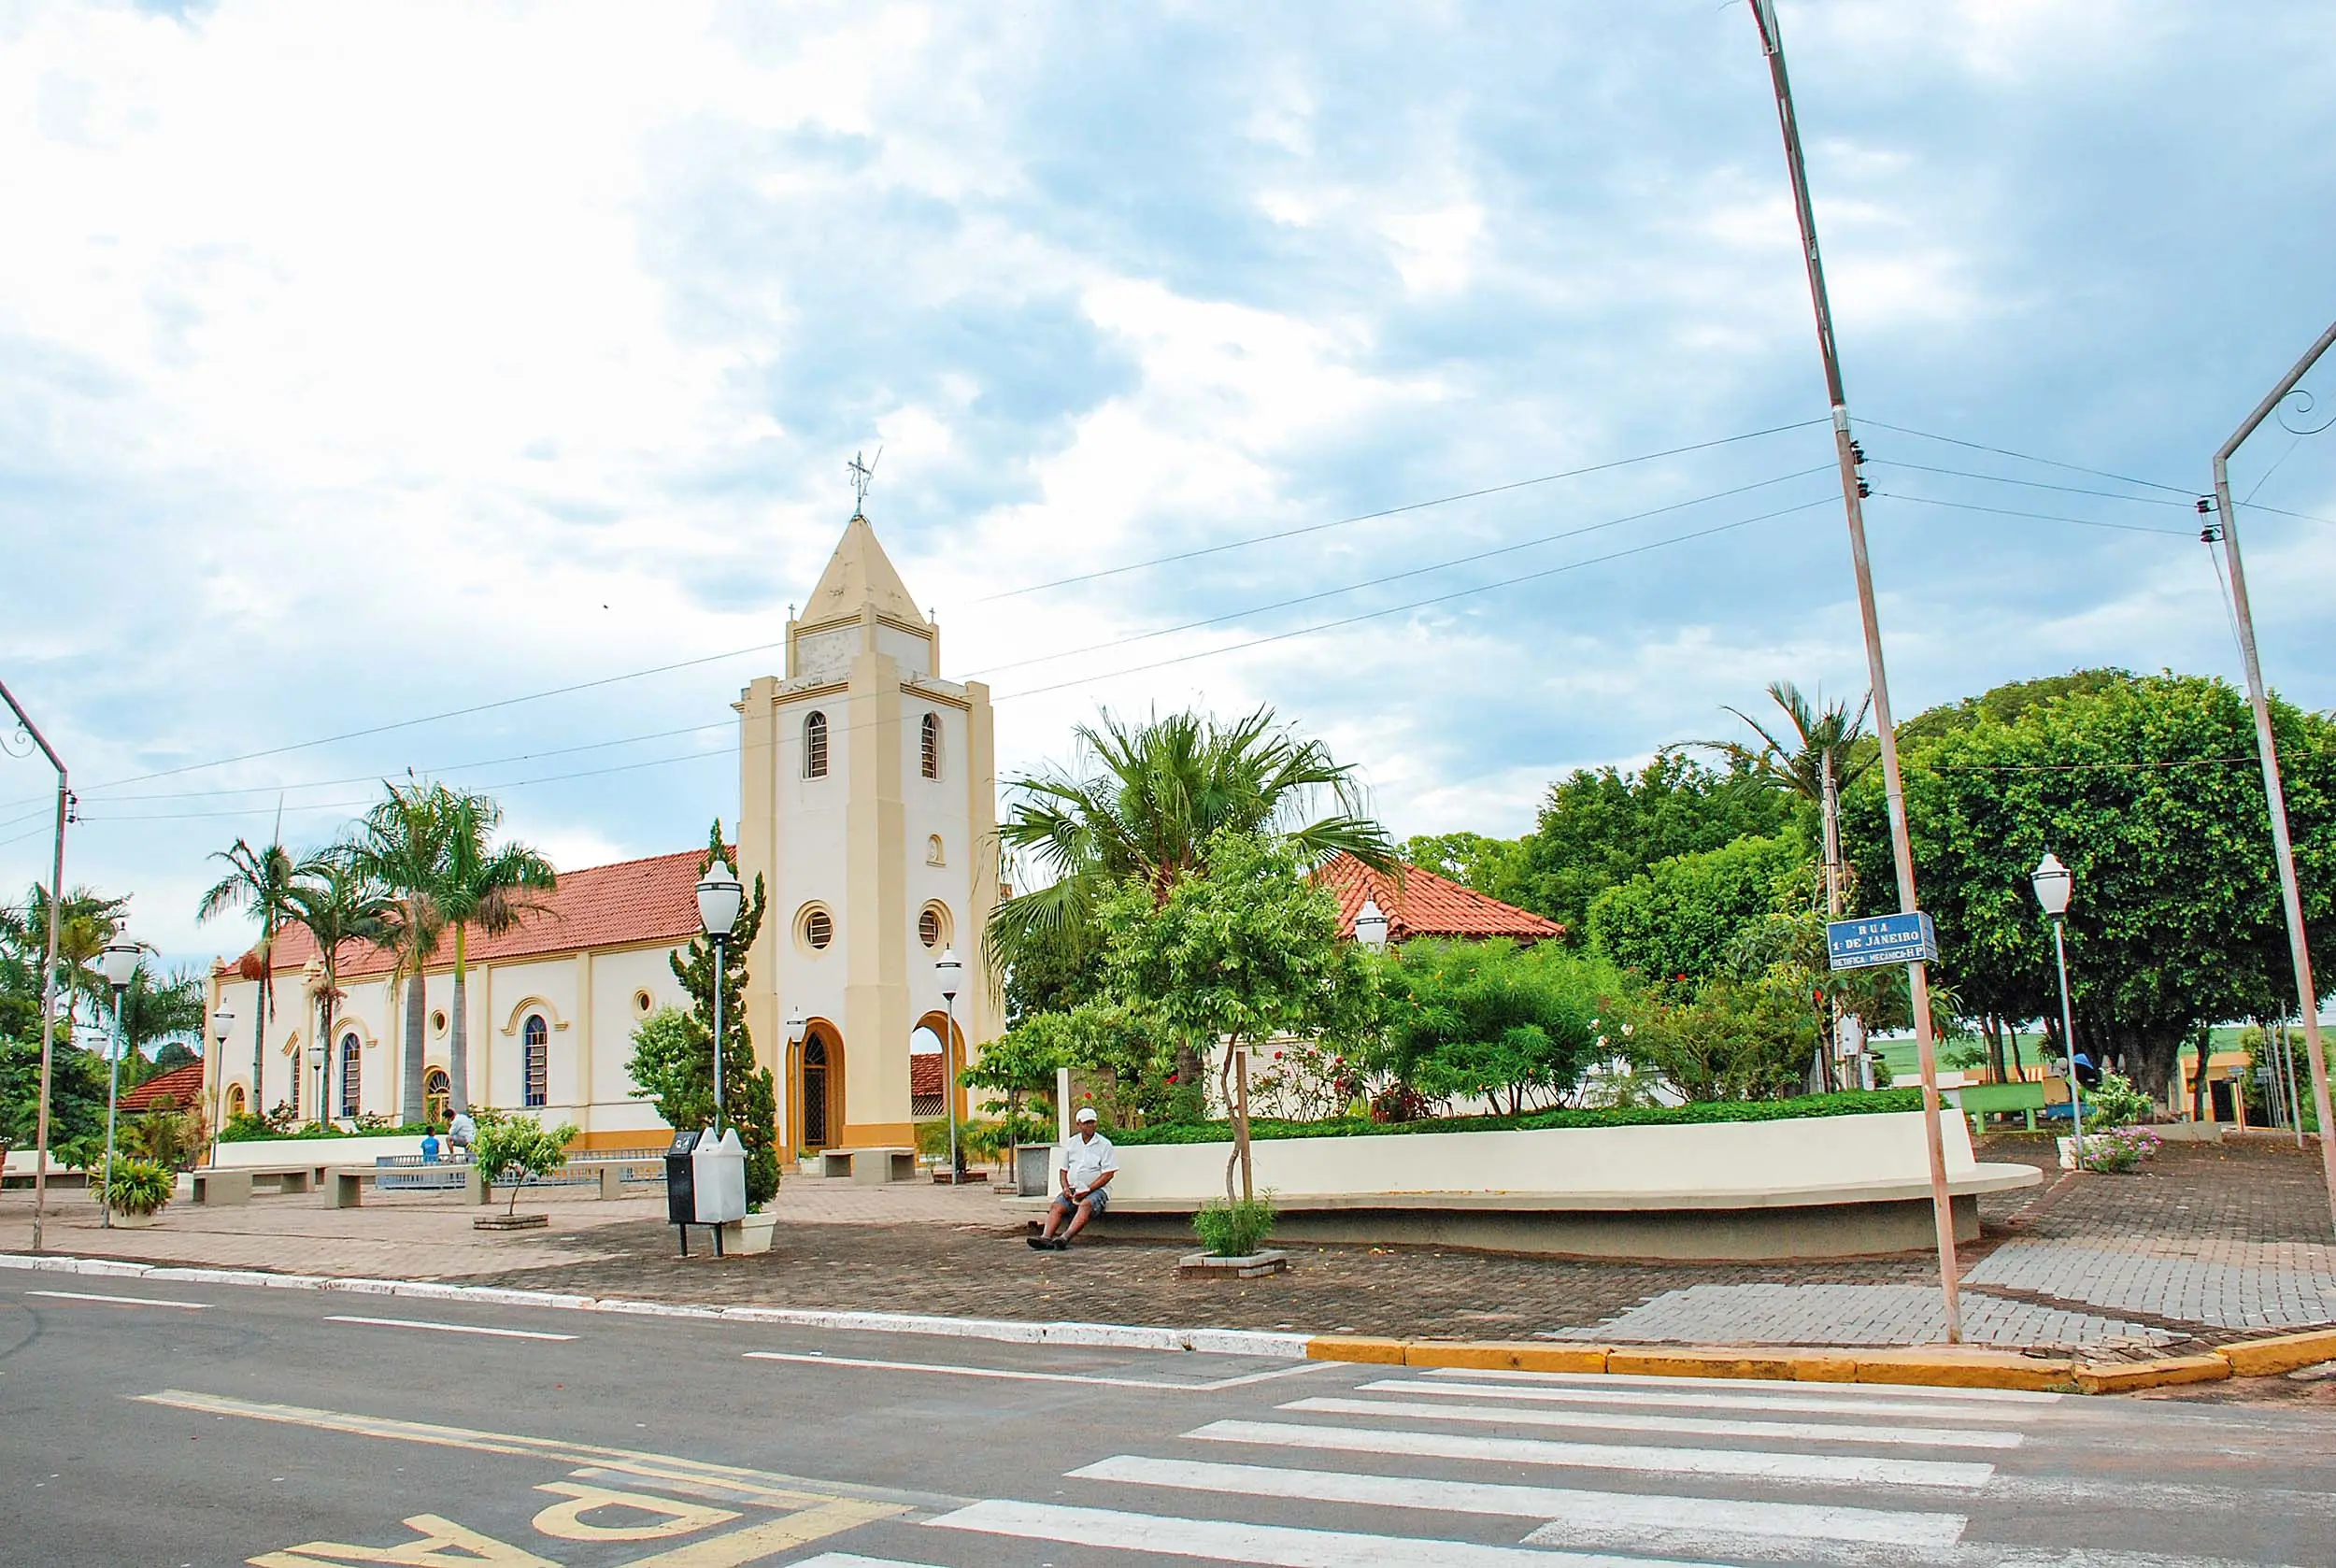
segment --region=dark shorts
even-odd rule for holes
[[[1091,1205],[1093,1217],[1101,1219],[1107,1211],[1109,1196],[1109,1188],[1103,1188],[1091,1193],[1084,1201]],[[1054,1198],[1054,1206],[1075,1211],[1078,1203],[1059,1190]]]

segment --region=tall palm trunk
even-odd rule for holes
[[[423,974],[418,970],[406,978],[405,1044],[402,1070],[400,1123],[409,1125],[425,1120],[426,1108],[423,1052],[426,982]]]
[[[454,950],[449,1050],[449,1115],[467,1109],[466,923],[458,921],[454,928]]]
[[[253,1066],[248,1112],[254,1115],[265,1115],[261,1088],[264,1050],[264,1038],[270,990],[264,979],[257,994],[254,1021]]]

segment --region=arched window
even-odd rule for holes
[[[449,1119],[451,1096],[451,1079],[446,1069],[433,1066],[426,1071],[424,1078],[424,1105],[425,1120],[432,1125],[442,1124]]]
[[[343,1034],[340,1043],[340,1084],[339,1115],[344,1118],[355,1118],[360,1114],[362,1099],[362,1042],[358,1034],[353,1032]]]
[[[548,1027],[541,1014],[530,1014],[523,1028],[523,1101],[527,1107],[541,1107],[548,1105]]]
[[[227,1098],[227,1115],[232,1119],[243,1116],[247,1113],[247,1099],[245,1090],[241,1083],[230,1084]]]
[[[305,1076],[305,1060],[295,1037],[288,1057],[289,1076],[289,1090],[285,1104],[295,1118],[302,1112],[302,1080]]]
[[[829,770],[829,728],[827,719],[823,712],[815,711],[807,715],[804,722],[804,776],[808,778],[826,777]]]
[[[805,905],[799,913],[796,924],[798,940],[806,950],[814,952],[824,950],[832,944],[834,933],[833,917],[825,907],[814,904]]]
[[[929,835],[928,840],[926,864],[933,866],[940,866],[946,863],[945,847],[941,835],[937,834]]]
[[[929,712],[921,720],[920,766],[923,778],[938,780],[941,776],[941,725],[936,714]]]

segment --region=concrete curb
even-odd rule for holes
[[[1061,1321],[1029,1321],[872,1312],[661,1303],[420,1281],[276,1274],[254,1271],[158,1265],[67,1256],[0,1254],[0,1268],[97,1277],[135,1277],[164,1282],[235,1285],[674,1319],[840,1331],[915,1334],[1007,1343],[1304,1359],[1307,1335],[1223,1329],[1193,1329]]]
[[[2235,1343],[2204,1355],[2130,1362],[2092,1362],[1977,1347],[1820,1347],[1612,1346],[1545,1341],[1459,1341],[1054,1321],[1050,1322],[859,1311],[678,1304],[420,1281],[146,1264],[107,1259],[0,1253],[0,1269],[320,1291],[833,1331],[895,1333],[1022,1344],[1232,1355],[1418,1367],[2111,1393],[2245,1376],[2270,1376],[2336,1359],[2336,1329],[2315,1330]]]
[[[1973,1347],[1872,1348],[1605,1346],[1541,1342],[1468,1342],[1317,1335],[1304,1342],[1307,1359],[1373,1364],[1589,1374],[1868,1384],[2094,1393],[2114,1393],[2246,1376],[2272,1376],[2336,1359],[2336,1329],[2236,1343],[2207,1354],[2133,1362],[2095,1362]]]

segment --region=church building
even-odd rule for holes
[[[749,893],[760,877],[768,906],[748,959],[746,1014],[757,1057],[778,1079],[781,1149],[909,1145],[915,1121],[946,1114],[943,1041],[953,1024],[938,961],[952,951],[962,966],[952,1010],[961,1062],[1003,1030],[1003,1001],[988,978],[981,938],[1001,891],[992,719],[987,686],[942,678],[938,622],[919,612],[864,516],[856,512],[802,613],[789,620],[784,674],[754,679],[740,695],[735,868]],[[465,1100],[577,1123],[584,1147],[638,1147],[662,1143],[666,1132],[648,1104],[632,1097],[627,1066],[634,1026],[657,1007],[685,1003],[666,960],[698,932],[694,892],[700,851],[563,871],[544,912],[502,936],[471,939],[464,990]],[[405,1019],[387,953],[356,945],[343,952],[332,1041],[316,1041],[320,969],[315,945],[297,928],[280,934],[265,970],[255,954],[213,966],[209,1000],[240,1020],[207,1068],[206,1101],[235,1111],[289,1106],[302,1120],[398,1115]],[[451,937],[425,969],[425,1090],[437,1115],[453,1097]],[[252,1028],[262,974],[272,971],[275,1003],[253,1076]]]

